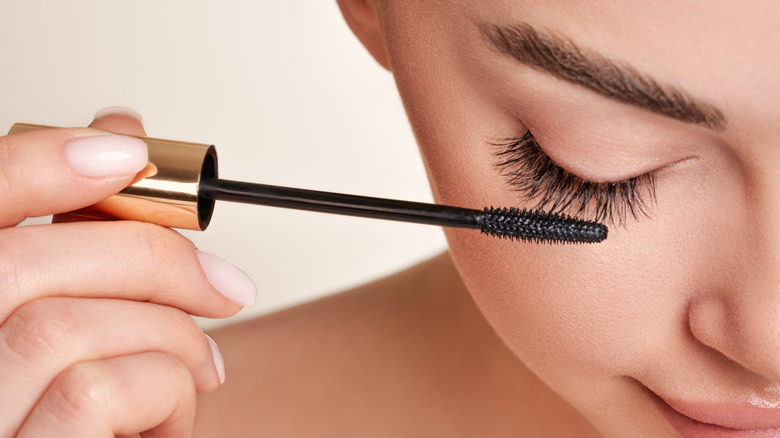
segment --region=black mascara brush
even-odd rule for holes
[[[170,227],[205,230],[210,220],[216,200],[289,208],[451,227],[479,229],[485,234],[502,238],[543,243],[591,243],[603,241],[607,236],[607,227],[599,223],[579,220],[563,215],[509,208],[486,208],[482,210],[334,193],[219,179],[216,150],[212,145],[182,142],[144,137],[138,137],[147,144],[150,162],[146,169],[139,174],[135,182],[118,194],[88,208],[118,218],[150,222]],[[51,127],[16,123],[10,130],[10,134]]]
[[[607,228],[602,224],[577,220],[566,216],[534,211],[519,210],[515,208],[488,208],[478,210],[447,206],[301,189],[211,178],[200,180],[199,195],[209,199],[348,215],[452,227],[480,229],[483,233],[498,237],[543,243],[591,243],[603,241],[607,236]]]

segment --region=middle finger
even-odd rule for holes
[[[22,227],[0,230],[0,323],[16,308],[27,301],[47,296],[111,297],[139,301],[149,301],[179,308],[189,313],[209,317],[225,317],[236,313],[241,306],[253,302],[255,291],[254,284],[241,270],[224,260],[210,256],[205,264],[191,242],[172,230],[150,224],[128,221],[95,223],[75,223]],[[220,276],[216,278],[208,278],[209,270],[218,272]]]

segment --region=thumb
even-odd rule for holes
[[[140,136],[145,136],[141,114],[131,108],[115,106],[113,107],[107,107],[102,109],[95,114],[94,119],[88,127],[112,132],[118,134]]]

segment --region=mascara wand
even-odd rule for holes
[[[483,233],[498,237],[543,243],[593,243],[603,241],[607,236],[607,228],[603,224],[578,220],[562,215],[508,208],[487,208],[479,210],[440,205],[309,190],[211,178],[200,180],[199,195],[212,200],[227,201],[381,219],[393,220],[449,227],[480,229]]]
[[[594,243],[606,240],[608,229],[603,224],[575,219],[565,215],[511,208],[488,208],[477,210],[448,206],[283,187],[228,180],[218,178],[217,155],[213,145],[175,141],[137,136],[148,145],[149,163],[137,176],[134,182],[119,193],[87,208],[86,214],[96,213],[117,218],[149,222],[168,227],[205,230],[209,223],[217,200],[289,208],[451,227],[479,229],[485,234],[501,238],[542,243]],[[10,130],[9,134],[52,128],[48,126],[16,123]]]

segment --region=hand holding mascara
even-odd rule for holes
[[[169,227],[205,230],[208,226],[217,200],[296,209],[452,227],[479,229],[484,234],[502,238],[543,243],[596,243],[606,239],[608,230],[603,224],[575,219],[564,215],[507,208],[486,207],[482,210],[326,192],[219,179],[216,149],[212,145],[139,137],[148,145],[150,162],[131,185],[118,194],[88,208],[118,218],[150,222]],[[10,129],[9,134],[48,128],[47,126],[17,123]]]

